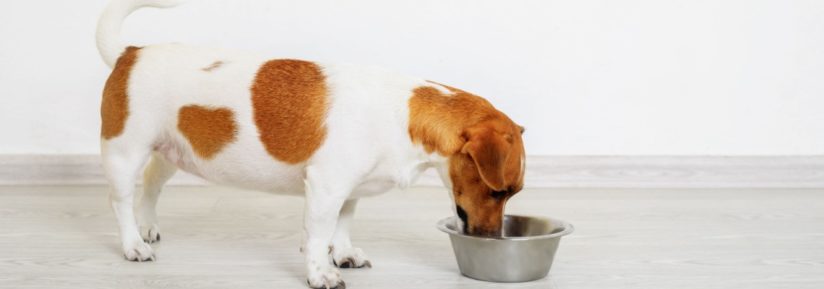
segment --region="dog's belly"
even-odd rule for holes
[[[244,148],[242,144],[228,147],[226,153],[221,154],[212,160],[204,160],[195,156],[187,144],[168,141],[158,144],[155,148],[156,152],[183,171],[200,177],[213,183],[279,194],[292,195],[305,195],[304,181],[305,171],[303,166],[286,164],[274,160],[264,153],[248,147]],[[382,194],[396,187],[396,182],[388,175],[377,176],[373,175],[366,179],[353,189],[350,198],[357,198],[374,196]]]
[[[394,181],[387,179],[374,179],[362,183],[353,190],[350,198],[356,198],[369,197],[379,195],[384,193],[396,187],[396,183]]]
[[[260,149],[248,146],[248,141],[239,141],[225,148],[223,152],[212,159],[208,160],[195,156],[188,144],[174,141],[166,141],[156,145],[155,151],[183,171],[193,174],[211,182],[217,184],[288,195],[304,195],[304,170],[303,166],[290,165],[276,161]]]

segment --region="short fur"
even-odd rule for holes
[[[258,71],[251,89],[255,122],[258,128],[261,140],[269,153],[276,159],[292,164],[300,163],[308,159],[320,146],[326,136],[326,129],[323,124],[328,108],[327,98],[328,94],[325,77],[319,66],[307,61],[282,59],[267,61]]]
[[[458,89],[372,67],[284,59],[176,44],[162,44],[130,49],[119,40],[119,28],[127,15],[143,6],[170,7],[178,3],[174,0],[114,0],[99,21],[97,40],[102,59],[114,69],[104,91],[102,111],[103,125],[101,142],[103,165],[111,187],[110,202],[118,221],[122,248],[127,260],[154,260],[154,251],[149,243],[161,240],[155,208],[162,186],[178,168],[217,183],[282,194],[302,195],[306,198],[304,251],[308,284],[315,288],[343,287],[344,283],[336,267],[368,267],[372,265],[362,250],[352,246],[348,231],[358,198],[381,194],[395,187],[408,188],[424,170],[435,167],[451,194],[468,234],[499,234],[506,201],[523,187],[524,153],[521,137],[522,128],[482,98]],[[146,161],[142,199],[134,205],[135,178]]]
[[[234,114],[229,108],[219,108],[213,109],[196,105],[188,105],[180,108],[178,116],[178,129],[187,140],[198,157],[205,159],[211,159],[235,139],[237,130],[234,118]]]
[[[128,83],[132,68],[137,60],[139,48],[135,47],[128,47],[123,53],[109,77],[105,85],[102,99],[101,110],[101,136],[105,139],[110,139],[121,134],[123,130],[129,113],[128,94]]]

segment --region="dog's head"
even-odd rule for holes
[[[499,235],[501,231],[505,205],[507,200],[522,189],[525,166],[525,156],[522,138],[523,128],[515,124],[505,116],[484,121],[465,129],[461,136],[465,141],[460,151],[449,158],[449,168],[450,176],[453,186],[453,195],[458,216],[463,223],[464,233],[476,235]]]
[[[409,104],[410,110],[409,132],[413,142],[421,144],[429,154],[436,152],[447,160],[441,171],[448,172],[448,178],[452,186],[452,192],[457,214],[463,222],[465,232],[469,234],[484,235],[495,235],[501,232],[505,204],[509,198],[522,189],[525,165],[525,155],[522,137],[524,129],[481,97],[452,87],[431,83],[434,85],[420,87],[415,90]]]

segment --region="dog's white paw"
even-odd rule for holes
[[[142,239],[146,242],[150,244],[152,243],[159,242],[161,238],[160,239],[159,226],[156,224],[152,224],[150,225],[144,225],[140,226],[140,230]]]
[[[332,251],[333,262],[337,267],[342,268],[362,268],[367,267],[371,269],[372,265],[365,253],[359,248],[355,248],[351,247],[346,248],[334,247]]]
[[[150,245],[146,243],[142,241],[131,242],[133,243],[123,246],[125,258],[130,261],[135,261],[139,262],[148,261],[155,261],[155,256],[153,250]]]
[[[307,283],[312,288],[321,289],[345,289],[346,287],[345,283],[342,279],[340,271],[336,268],[327,264],[316,266],[310,266],[308,274]]]

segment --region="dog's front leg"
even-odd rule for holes
[[[324,174],[315,172],[311,169],[307,169],[305,222],[304,227],[306,235],[306,241],[304,248],[307,270],[307,282],[311,288],[336,288],[341,289],[345,288],[345,284],[338,269],[330,261],[329,256],[332,239],[336,229],[339,213],[346,199],[351,191],[351,187],[340,181],[334,181],[335,177],[323,178]]]
[[[341,209],[337,226],[332,243],[333,244],[332,253],[333,261],[335,265],[341,268],[361,268],[366,267],[371,268],[371,263],[363,251],[359,248],[353,247],[350,238],[349,228],[354,216],[357,199],[351,199],[346,201]]]

